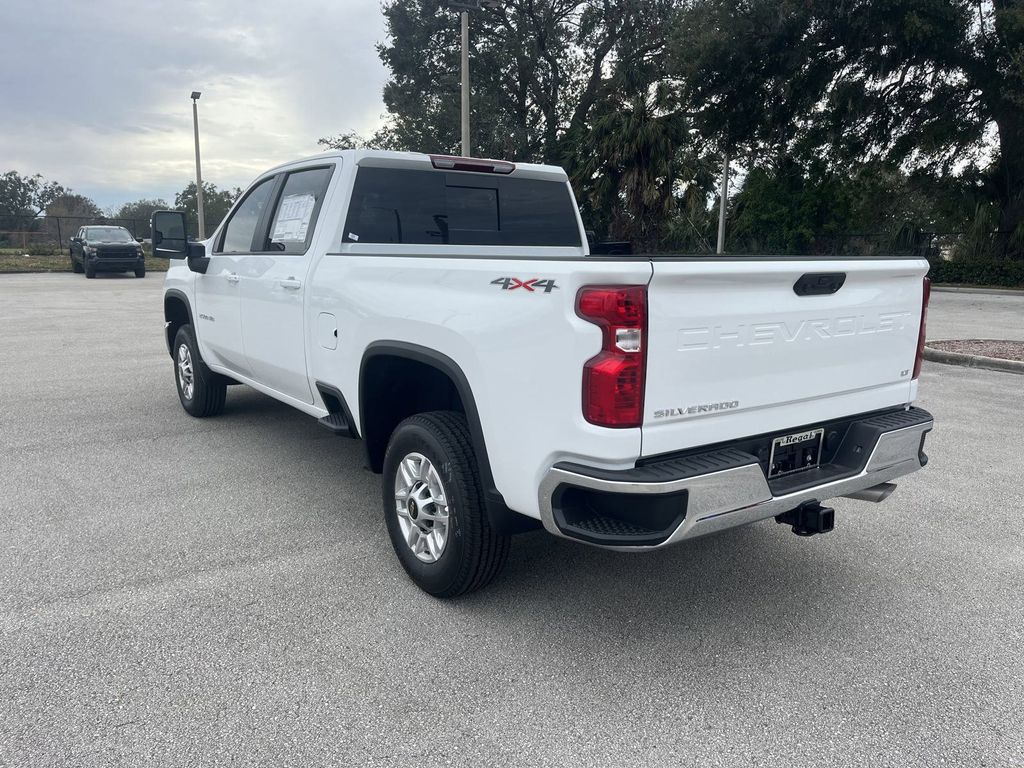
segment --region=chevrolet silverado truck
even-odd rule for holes
[[[489,584],[507,559],[512,534],[541,526],[555,536],[608,549],[643,553],[751,522],[774,519],[804,536],[832,530],[835,512],[821,503],[836,496],[880,502],[894,489],[893,480],[923,467],[931,414],[912,405],[918,391],[929,289],[926,260],[918,258],[802,258],[672,255],[591,256],[568,177],[558,167],[423,154],[346,150],[281,165],[256,179],[207,241],[191,242],[181,212],[156,212],[151,223],[155,256],[171,258],[163,294],[166,337],[181,405],[193,417],[213,417],[223,409],[228,385],[242,383],[306,413],[335,433],[363,441],[368,469],[381,474],[384,521],[399,562],[418,587],[437,597],[453,597]]]
[[[143,247],[125,227],[105,225],[103,226],[82,226],[69,241],[69,252],[73,273],[85,273],[86,278],[95,278],[97,271],[112,272],[132,271],[139,279],[146,275]]]

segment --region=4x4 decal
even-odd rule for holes
[[[545,279],[533,278],[525,280],[511,277],[500,277],[491,281],[491,285],[497,285],[501,286],[502,290],[513,290],[522,288],[529,292],[534,292],[538,289],[543,289],[544,294],[558,288],[554,279]]]

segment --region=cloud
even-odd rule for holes
[[[0,127],[0,171],[40,172],[108,206],[136,197],[172,197],[195,176],[190,92],[198,89],[204,178],[222,187],[243,186],[269,166],[318,151],[317,138],[346,130],[372,132],[380,123],[384,108],[380,94],[387,75],[374,46],[386,36],[378,0],[290,0],[286,2],[256,3],[233,0],[171,2],[96,0],[86,3],[4,0],[0,12],[4,43],[0,48],[0,91],[4,118]]]

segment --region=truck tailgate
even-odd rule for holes
[[[642,455],[649,456],[760,434],[785,431],[827,420],[909,403],[917,392],[912,377],[920,324],[923,282],[929,264],[923,259],[842,259],[688,258],[656,257],[648,294],[648,339]]]

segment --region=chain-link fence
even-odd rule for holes
[[[0,249],[19,250],[27,253],[48,251],[55,252],[67,248],[69,239],[74,236],[82,226],[95,225],[110,225],[126,227],[136,238],[149,238],[150,224],[148,220],[79,216],[42,216],[0,215]]]
[[[966,246],[993,253],[1004,247],[1009,234],[999,232],[991,233],[991,242],[976,244],[977,235],[973,235],[970,243],[965,243],[965,232],[937,233],[906,229],[898,233],[877,233],[815,234],[795,248],[773,248],[770,243],[759,242],[756,238],[729,239],[727,251],[732,254],[862,256],[912,254],[935,260],[948,259]],[[150,220],[105,217],[0,215],[0,249],[20,251],[26,253],[55,253],[68,248],[68,242],[83,225],[113,225],[126,227],[136,238],[149,239]]]

